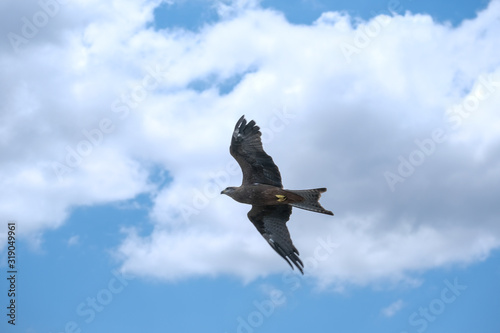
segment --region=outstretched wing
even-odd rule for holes
[[[292,211],[292,207],[287,205],[257,206],[253,205],[251,210],[248,213],[248,217],[262,235],[276,252],[287,261],[287,262],[293,269],[292,262],[303,275],[303,264],[299,257],[299,253],[293,244],[288,230],[285,223],[288,221]]]
[[[252,119],[248,124],[243,115],[238,121],[233,132],[230,150],[231,155],[236,159],[242,170],[243,174],[243,185],[248,185],[256,183],[265,184],[282,187],[281,175],[278,168],[275,164],[270,156],[265,153],[262,146],[260,129]]]

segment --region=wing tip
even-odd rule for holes
[[[246,124],[246,122],[245,115],[242,115],[237,122],[235,126],[235,130],[236,130],[243,125],[244,127]]]
[[[239,136],[244,136],[261,135],[260,131],[260,127],[258,126],[254,120],[249,121],[248,123],[244,116],[243,114],[237,122],[234,128],[233,137],[236,138]]]
[[[296,260],[293,260],[293,262],[298,269],[301,273],[303,276],[304,274],[304,270],[303,272],[304,265],[300,258],[299,257],[295,255],[296,259],[295,257]],[[293,267],[292,268],[293,270]]]
[[[295,267],[300,271],[303,276],[304,274],[304,270],[303,272],[304,265],[302,261],[299,257],[299,253],[297,249],[294,247],[294,251],[288,254],[277,244],[273,242],[275,241],[269,240],[268,241],[269,243],[273,248],[290,266],[294,271]]]
[[[295,255],[293,256],[296,258],[293,258],[289,255],[285,256],[282,256],[292,269],[293,270],[295,270],[295,268],[296,267],[300,272],[303,276],[304,274],[304,270],[303,272],[304,265],[302,261]],[[291,264],[293,263],[294,265]],[[295,267],[293,266],[295,265]]]

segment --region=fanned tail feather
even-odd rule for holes
[[[321,193],[325,192],[328,189],[324,188],[316,188],[318,189],[298,190],[285,190],[287,191],[301,196],[304,200],[300,202],[290,203],[292,206],[303,209],[324,214],[331,215],[335,215],[331,211],[324,209],[319,202],[320,196],[321,198]]]

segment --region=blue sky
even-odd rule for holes
[[[6,245],[7,221],[16,220],[16,326],[7,323],[8,279],[0,282],[1,332],[231,332],[313,331],[318,332],[500,332],[500,230],[498,226],[499,136],[497,111],[500,81],[498,1],[324,1],[190,1],[126,1],[121,5],[79,1],[71,5],[54,2],[2,3],[0,30],[5,37],[0,50],[2,98],[0,136],[3,154],[0,241]],[[223,185],[238,185],[240,178],[227,151],[233,125],[243,112],[263,129],[264,148],[276,160],[287,188],[329,187],[321,202],[336,215],[332,218],[295,210],[288,227],[306,265],[304,277],[294,273],[259,236],[245,216],[248,208],[218,195]],[[1,276],[7,276],[7,245],[0,249]],[[333,244],[321,257],[314,251],[326,243]],[[39,22],[35,30],[23,27],[26,21]]]
[[[418,1],[407,0],[395,1],[328,1],[283,1],[261,1],[260,3],[263,8],[275,9],[283,13],[290,22],[296,24],[311,24],[325,11],[344,11],[353,17],[368,19],[381,12],[393,8],[400,14],[407,10],[416,13],[423,13],[431,15],[434,19],[443,22],[449,22],[455,25],[459,24],[462,20],[473,18],[478,10],[484,9],[489,1],[460,1],[452,3],[446,2]],[[156,9],[155,27],[169,27],[176,26],[194,30],[198,29],[208,22],[217,21],[217,14],[212,2],[203,0],[175,2],[171,4],[165,3]]]

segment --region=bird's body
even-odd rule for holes
[[[325,210],[318,202],[321,195],[327,188],[323,188],[304,190],[291,190],[283,189],[280,172],[270,156],[264,152],[261,140],[261,133],[253,120],[247,123],[243,115],[236,124],[231,141],[230,152],[239,164],[243,173],[242,185],[238,187],[229,187],[220,192],[231,197],[238,202],[252,205],[252,209],[248,213],[248,218],[276,252],[282,256],[293,269],[291,262],[303,273],[303,264],[298,256],[299,252],[292,243],[286,224],[292,212],[292,206],[329,215],[334,215],[331,211]]]
[[[234,191],[230,195],[233,199],[241,203],[253,205],[285,205],[300,202],[304,200],[302,197],[290,191],[275,186],[264,184],[253,184],[249,185],[243,185],[239,187],[234,187]]]

